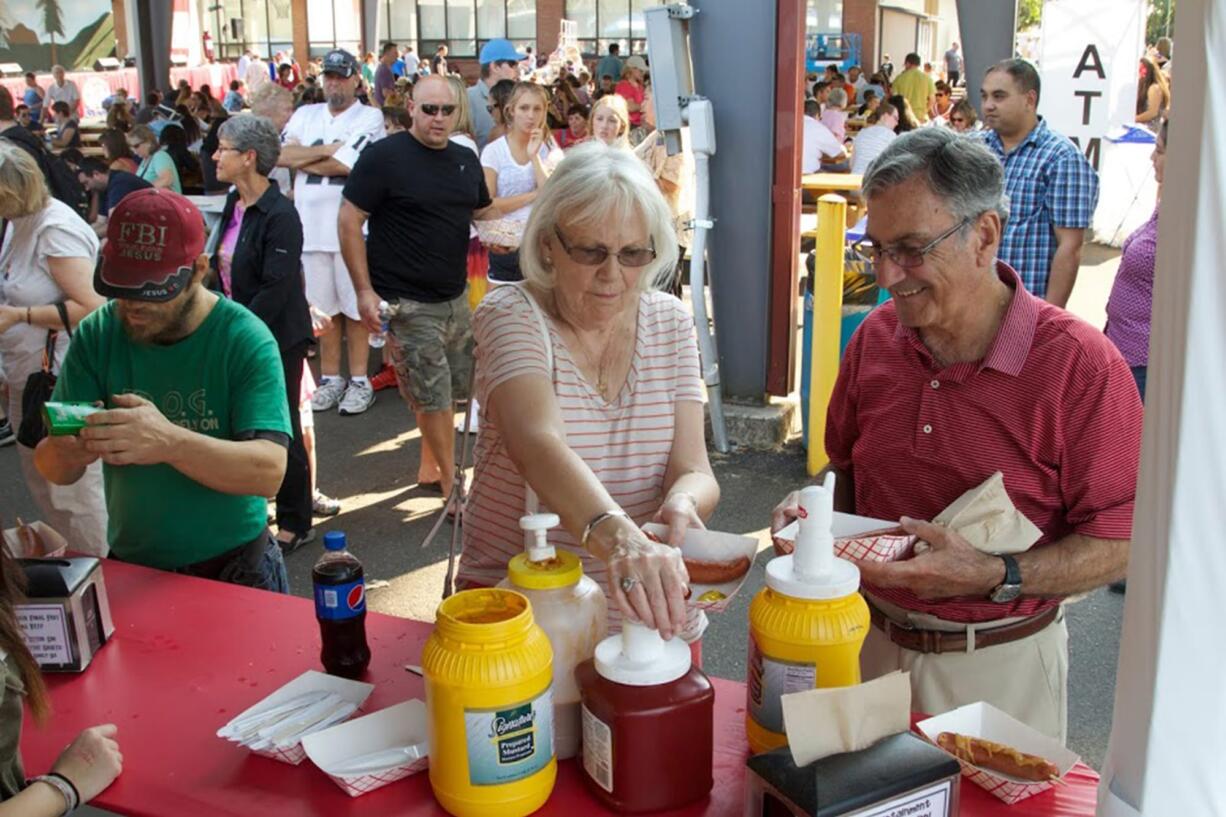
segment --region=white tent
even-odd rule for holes
[[[1226,132],[1214,115],[1226,108],[1222,55],[1226,53],[1226,0],[1187,0],[1179,4],[1177,50],[1172,61],[1176,90],[1164,178],[1143,448],[1117,682],[1113,728],[1099,796],[1099,814],[1114,817],[1226,814],[1226,641],[1210,607],[1226,582],[1226,496],[1226,285]]]

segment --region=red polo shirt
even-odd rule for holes
[[[1130,539],[1142,427],[1142,407],[1129,369],[1116,348],[1098,329],[1025,291],[1012,268],[998,262],[997,273],[1015,292],[991,347],[981,361],[939,368],[916,332],[900,325],[892,300],[871,313],[848,345],[828,410],[826,448],[832,464],[854,474],[856,512],[870,517],[931,519],[963,493],[1000,470],[1013,503],[1044,533],[1036,548],[1076,533],[1099,538]],[[1057,604],[1060,599],[1023,596],[1011,604],[996,604],[978,596],[922,601],[908,590],[865,587],[874,594],[899,606],[961,623],[1037,614]]]

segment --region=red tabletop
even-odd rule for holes
[[[123,775],[93,802],[101,808],[136,816],[315,815],[441,815],[424,772],[357,798],[350,798],[307,760],[297,767],[254,755],[214,735],[233,716],[308,669],[320,669],[318,630],[311,601],[158,571],[105,560],[104,571],[116,633],[83,674],[48,676],[54,715],[42,729],[27,724],[21,747],[28,773],[41,773],[81,728],[103,722],[115,722],[125,762]],[[430,624],[371,613],[366,620],[372,656],[368,680],[376,686],[365,708],[372,712],[413,697],[425,699],[422,679],[404,670],[405,663],[418,664]],[[715,738],[715,786],[709,799],[676,813],[730,817],[744,813],[744,762],[748,753],[743,724],[745,685],[713,678],[716,691]],[[972,784],[962,786],[963,817],[1093,816],[1098,775],[1080,764],[1068,777],[1068,783],[1009,808]],[[575,761],[560,763],[557,785],[541,815],[609,814],[588,795]]]

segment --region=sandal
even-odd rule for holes
[[[283,556],[289,555],[306,545],[312,542],[316,539],[316,532],[315,528],[311,528],[303,534],[295,534],[289,541],[277,538],[277,542],[282,552]]]
[[[339,514],[341,510],[341,502],[337,499],[326,496],[320,492],[316,491],[313,498],[312,505],[313,514],[320,516],[333,516]]]

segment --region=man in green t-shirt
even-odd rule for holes
[[[918,121],[922,123],[927,122],[935,113],[935,105],[936,93],[934,80],[920,69],[921,59],[917,53],[909,53],[905,59],[905,69],[892,83],[893,94],[901,95],[908,100]]]
[[[266,497],[276,494],[283,478],[291,429],[277,344],[264,323],[243,307],[221,298],[201,285],[209,267],[202,216],[186,198],[167,190],[147,189],[125,196],[110,217],[102,263],[94,278],[97,292],[115,299],[83,320],[74,334],[54,392],[53,400],[98,403],[106,409],[90,416],[79,436],[47,437],[35,451],[35,464],[44,477],[55,484],[72,484],[96,459],[102,459],[109,520],[108,538],[112,556],[128,562],[287,593],[288,581],[281,551],[267,529]]]

